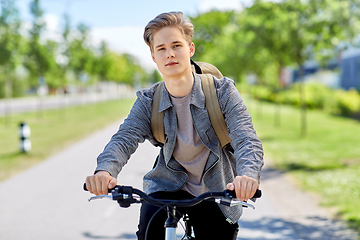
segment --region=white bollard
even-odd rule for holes
[[[29,125],[28,126],[25,122],[21,122],[19,127],[20,143],[20,150],[23,152],[29,152],[31,149],[31,142],[29,138],[30,138],[31,132]]]

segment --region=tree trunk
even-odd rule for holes
[[[306,137],[307,133],[307,110],[305,94],[304,81],[304,70],[302,64],[299,64],[299,90],[301,109],[301,115],[300,119],[301,125],[301,137]]]
[[[281,123],[281,104],[278,97],[279,97],[279,91],[277,90],[275,90],[274,95],[274,99],[275,103],[274,110],[275,115],[274,116],[274,126],[278,128],[280,127]]]
[[[5,122],[6,126],[9,126],[11,122],[12,109],[11,109],[12,91],[12,83],[7,71],[5,71],[5,97],[6,101],[5,112]]]

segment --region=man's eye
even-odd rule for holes
[[[158,51],[166,50],[165,49],[165,48],[159,48]]]

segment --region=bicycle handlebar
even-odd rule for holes
[[[222,192],[207,192],[202,194],[195,198],[191,199],[180,200],[176,200],[156,199],[149,196],[141,190],[127,186],[122,186],[118,185],[113,188],[107,191],[112,195],[101,195],[89,198],[89,201],[97,199],[106,198],[117,201],[121,207],[128,207],[134,203],[140,203],[140,201],[134,198],[133,195],[134,194],[138,195],[142,200],[146,201],[151,204],[163,206],[164,205],[182,207],[190,207],[195,205],[205,200],[211,199],[215,201],[216,203],[228,206],[239,205],[246,207],[256,208],[253,205],[236,199],[235,191],[226,190]],[[257,189],[256,194],[251,198],[260,198],[262,194],[261,190]],[[83,187],[85,191],[88,191],[85,183]]]

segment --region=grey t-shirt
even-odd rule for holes
[[[171,99],[175,109],[177,117],[177,134],[175,147],[173,153],[174,158],[186,169],[188,176],[188,180],[182,189],[195,196],[197,196],[205,192],[209,191],[206,187],[202,178],[203,173],[210,151],[202,142],[199,137],[199,136],[194,127],[190,110],[191,92],[186,97],[178,98],[171,96]]]

